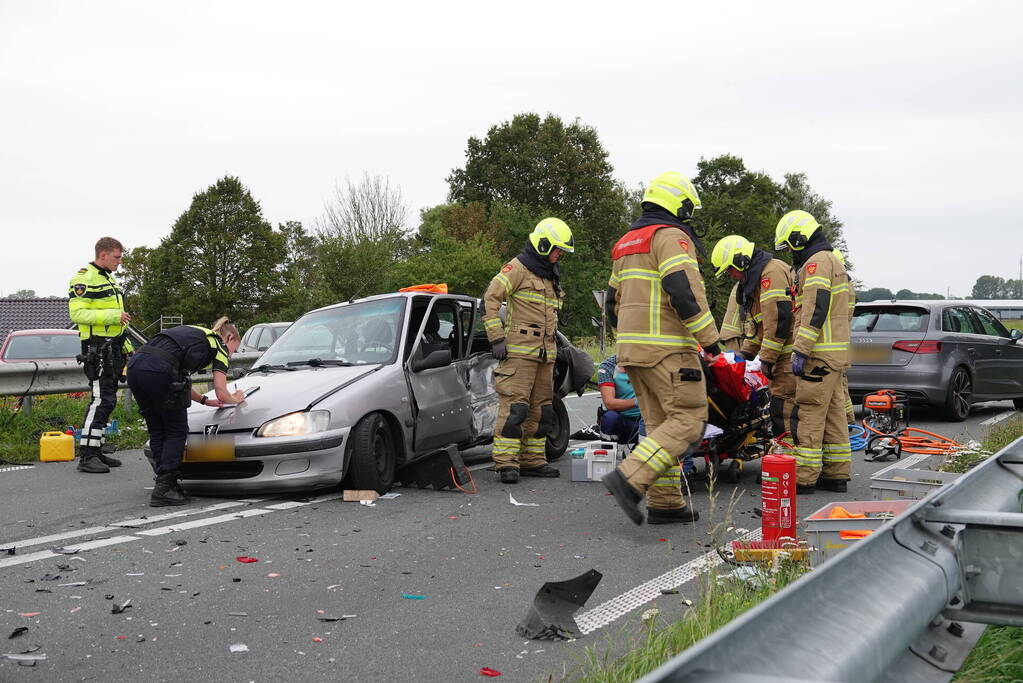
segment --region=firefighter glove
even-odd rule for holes
[[[792,353],[792,370],[794,375],[798,377],[803,377],[804,373],[804,368],[807,358],[805,355],[797,351]]]
[[[491,343],[493,355],[499,361],[506,359],[508,354],[507,347],[505,339],[500,339]]]

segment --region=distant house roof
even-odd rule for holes
[[[68,301],[67,297],[46,297],[48,298],[0,299],[0,344],[11,331],[25,329],[56,328],[67,328],[71,326],[71,320],[69,316]]]

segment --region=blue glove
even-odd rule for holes
[[[801,378],[804,374],[804,368],[807,358],[806,356],[798,352],[793,352],[792,357],[792,370],[794,375]]]
[[[496,360],[501,361],[507,358],[508,352],[505,339],[500,339],[491,343],[492,352]]]

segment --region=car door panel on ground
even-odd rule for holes
[[[1010,332],[989,312],[981,308],[971,307],[970,309],[978,336],[977,353],[982,362],[978,362],[978,377],[983,378],[983,385],[978,382],[977,393],[984,396],[999,397],[1009,395],[1017,396],[1023,392],[1023,347],[1010,337]]]

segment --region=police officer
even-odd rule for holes
[[[569,225],[556,218],[545,218],[536,225],[521,253],[506,264],[490,283],[484,295],[484,325],[498,365],[494,372],[494,380],[500,403],[495,432],[492,456],[502,484],[518,483],[519,476],[558,477],[561,472],[547,463],[545,454],[546,438],[554,423],[553,398],[553,369],[557,351],[555,335],[563,297],[558,261],[563,252],[574,253],[574,241]],[[506,320],[502,323],[499,314],[502,303],[506,304]]]
[[[740,321],[740,311],[737,297],[738,291],[738,284],[735,284],[729,294],[726,309],[720,330],[722,347],[726,350],[735,352],[739,352],[742,342],[742,329]]]
[[[187,409],[192,401],[214,407],[239,403],[245,398],[242,391],[230,392],[227,387],[227,374],[229,359],[240,343],[239,330],[226,318],[220,318],[211,329],[193,325],[175,327],[161,332],[135,353],[128,364],[128,383],[146,422],[155,465],[156,479],[150,502],[151,507],[182,505],[189,502],[178,482],[188,432]],[[204,368],[212,368],[215,398],[210,398],[195,391],[188,380],[188,375]]]
[[[790,420],[790,431],[794,434],[797,466],[797,493],[812,493],[816,488],[845,493],[850,476],[851,456],[845,405],[846,396],[842,389],[842,375],[847,366],[850,335],[848,309],[850,285],[845,267],[837,257],[817,221],[808,212],[797,210],[785,214],[777,225],[775,239],[777,249],[792,248],[797,283],[796,316],[797,325],[792,358],[792,372],[797,377],[794,408]]]
[[[739,351],[748,360],[759,355],[763,372],[770,382],[772,426],[775,434],[779,435],[787,430],[786,423],[793,409],[796,381],[791,369],[791,355],[793,348],[793,307],[790,292],[793,280],[790,266],[767,252],[756,248],[753,243],[739,235],[730,235],[718,241],[713,250],[711,260],[718,276],[727,272],[730,277],[739,281],[737,295],[739,314],[743,327],[748,331]]]
[[[707,303],[704,285],[698,269],[697,254],[704,252],[691,223],[693,211],[702,205],[691,180],[677,173],[663,173],[652,181],[643,195],[642,214],[612,249],[613,269],[605,299],[608,319],[617,330],[617,359],[626,370],[636,392],[648,433],[619,467],[602,479],[633,523],[642,524],[645,518],[638,504],[644,494],[647,498],[647,519],[651,524],[695,521],[700,515],[688,506],[681,492],[680,460],[702,437],[707,414],[706,386],[698,354],[698,342],[712,361],[721,352],[718,331]]]
[[[108,418],[116,405],[118,383],[124,366],[125,353],[131,351],[131,345],[124,334],[131,317],[124,309],[123,292],[112,275],[122,262],[123,244],[111,237],[102,237],[95,245],[95,260],[79,270],[70,280],[69,293],[69,312],[71,320],[77,324],[81,342],[82,354],[79,359],[84,365],[90,384],[91,400],[85,412],[81,434],[78,471],[89,473],[108,473],[111,467],[121,467],[121,461],[102,452]]]

